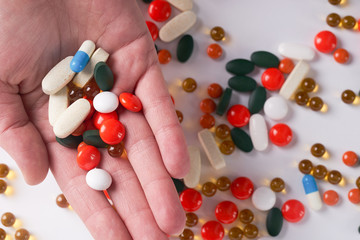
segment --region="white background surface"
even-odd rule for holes
[[[342,163],[341,156],[346,151],[351,150],[360,154],[359,143],[360,129],[359,125],[360,105],[345,105],[340,98],[341,92],[346,89],[351,89],[357,93],[360,88],[359,78],[360,48],[360,32],[330,28],[324,20],[330,12],[335,12],[342,16],[352,15],[356,18],[360,18],[360,1],[348,0],[346,5],[332,6],[325,0],[255,0],[251,1],[231,0],[195,0],[194,9],[198,16],[198,22],[190,32],[195,40],[194,54],[186,64],[179,63],[175,58],[177,40],[169,44],[156,42],[160,49],[165,48],[170,50],[174,57],[170,64],[162,66],[170,91],[175,99],[177,109],[184,113],[183,127],[189,144],[200,146],[195,135],[201,129],[198,123],[201,114],[198,107],[201,100],[206,97],[206,87],[214,81],[225,87],[230,76],[225,70],[225,63],[234,58],[249,58],[253,51],[266,50],[278,55],[277,48],[281,42],[295,42],[313,46],[313,38],[320,30],[331,30],[338,38],[338,46],[347,49],[352,56],[349,65],[341,65],[335,62],[331,55],[317,53],[316,59],[310,63],[311,69],[309,76],[315,79],[320,87],[317,93],[329,106],[329,111],[325,113],[314,112],[307,108],[298,106],[293,102],[289,102],[290,112],[288,118],[283,121],[293,129],[294,137],[293,141],[289,146],[281,148],[271,145],[266,152],[251,151],[248,155],[238,150],[226,158],[227,168],[217,172],[212,169],[204,155],[202,161],[203,169],[201,184],[225,175],[233,179],[240,176],[250,177],[256,187],[269,185],[269,180],[275,177],[282,177],[286,183],[286,194],[278,194],[276,206],[280,208],[287,199],[295,198],[303,202],[306,208],[306,214],[302,221],[294,224],[284,221],[282,232],[276,239],[328,239],[333,240],[342,239],[351,240],[359,239],[358,227],[360,223],[359,207],[347,201],[347,194],[350,189],[355,187],[354,181],[359,175],[359,167],[349,168]],[[73,211],[57,207],[54,200],[60,192],[51,174],[40,186],[30,187],[25,184],[18,169],[10,157],[4,152],[0,150],[0,162],[5,163],[16,173],[16,179],[6,181],[14,190],[14,194],[10,196],[0,195],[0,213],[11,211],[20,219],[24,227],[30,230],[36,240],[92,239],[86,229]],[[336,190],[341,197],[338,206],[330,207],[325,205],[321,211],[315,212],[308,207],[301,182],[302,175],[297,169],[297,163],[306,157],[316,164],[323,164],[330,170],[335,169],[340,171],[346,179],[346,185],[342,187],[332,185],[324,181],[317,181],[321,193],[331,189]],[[247,208],[254,209],[250,200],[241,201],[234,198],[229,192],[218,192],[212,199],[204,197],[203,205],[198,213],[202,220],[215,220],[214,209],[218,202],[225,200],[234,201],[240,209]],[[210,29],[218,25],[226,30],[226,40],[220,43],[224,51],[224,55],[220,60],[214,61],[206,56],[206,47],[214,42],[208,34]],[[311,145],[317,142],[323,143],[330,153],[330,158],[326,160],[313,158],[309,150]],[[185,93],[178,84],[187,77],[193,77],[198,83],[198,89],[193,93]],[[264,224],[266,214],[255,211],[255,224],[260,228],[262,237],[267,235]],[[239,94],[234,92],[231,104],[247,104],[249,94]],[[261,69],[256,69],[251,75],[260,83]],[[227,122],[225,117],[216,117],[217,124]],[[147,5],[138,0],[145,14]],[[224,225],[227,230],[240,222],[236,220],[236,224]],[[277,123],[266,118],[269,127]],[[200,236],[200,226],[193,229],[196,234]],[[13,229],[5,228],[10,233],[14,233]],[[268,95],[277,95],[276,91]],[[172,16],[178,13],[174,10]]]

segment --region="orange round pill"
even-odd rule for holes
[[[360,203],[360,189],[356,188],[354,188],[350,190],[348,194],[348,197],[349,201],[355,204],[356,204]]]
[[[343,49],[338,49],[334,52],[333,56],[336,62],[343,64],[347,63],[349,59],[349,54],[347,50]]]
[[[204,128],[208,128],[208,129],[213,127],[215,124],[215,119],[212,115],[208,114],[204,114],[200,119],[200,125]]]
[[[211,99],[209,98],[205,98],[207,99],[203,99],[200,103],[200,107],[201,111],[205,113],[209,113],[209,114],[215,111],[216,107],[216,106],[215,102]]]
[[[358,161],[358,157],[356,153],[352,151],[348,151],[343,154],[342,159],[345,165],[350,166],[354,166]]]
[[[294,64],[292,60],[288,58],[285,58],[281,60],[279,66],[279,70],[283,73],[288,74],[293,70],[295,65]]]
[[[332,206],[338,203],[339,199],[339,196],[337,192],[333,190],[330,190],[326,191],[323,195],[323,199],[324,203],[330,206]]]
[[[160,64],[166,64],[170,62],[171,60],[171,54],[168,50],[164,49],[162,51],[161,49],[158,53],[158,59]]]
[[[215,43],[214,44],[210,44],[207,49],[207,53],[210,58],[215,59],[216,59],[222,56],[222,51],[223,53],[221,46]]]
[[[223,91],[222,87],[218,84],[217,83],[213,83],[208,86],[208,95],[213,98],[218,98],[222,95]]]

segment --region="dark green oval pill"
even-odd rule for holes
[[[83,140],[86,144],[91,145],[98,148],[106,148],[107,146],[107,145],[101,138],[99,134],[99,130],[88,130],[84,132],[83,136]]]
[[[228,80],[228,85],[233,89],[240,92],[247,92],[252,91],[256,88],[257,84],[255,80],[247,76],[234,76]]]
[[[216,109],[216,114],[220,115],[221,116],[225,113],[227,109],[230,102],[231,97],[232,93],[232,89],[228,88],[226,88],[221,97]]]
[[[191,35],[184,35],[180,40],[177,47],[177,57],[180,62],[186,62],[191,56],[193,51],[194,43],[193,39]]]
[[[278,57],[271,53],[266,51],[258,51],[251,54],[251,60],[256,66],[264,68],[278,68],[280,61]]]
[[[111,90],[114,84],[114,77],[112,72],[108,65],[104,62],[99,62],[95,65],[94,72],[94,77],[96,82],[100,89],[104,91],[108,91]]]
[[[254,63],[248,60],[244,59],[236,59],[229,61],[226,65],[226,70],[230,73],[234,74],[235,75],[245,75],[251,73],[254,69]]]
[[[77,148],[79,144],[83,141],[83,137],[81,136],[77,136],[69,135],[68,137],[64,138],[60,138],[56,137],[56,141],[63,146],[69,148]]]
[[[174,178],[172,178],[174,184],[178,193],[181,193],[185,188],[184,182],[182,180]]]
[[[235,145],[241,150],[245,152],[251,152],[253,149],[253,145],[250,137],[246,132],[239,128],[233,128],[231,131],[231,137]]]
[[[251,114],[253,114],[257,113],[261,111],[265,103],[266,99],[266,89],[263,87],[259,86],[252,92],[249,99],[248,108]]]
[[[282,228],[283,222],[283,218],[282,214],[281,209],[273,207],[268,213],[266,220],[266,227],[269,234],[269,235],[274,237],[278,235],[280,232]]]

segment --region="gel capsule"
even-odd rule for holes
[[[82,71],[85,67],[89,61],[90,57],[94,51],[95,49],[95,44],[94,42],[90,40],[85,40],[73,58],[70,63],[70,67],[72,71],[77,73]]]
[[[305,193],[309,202],[310,207],[314,210],[320,210],[322,206],[321,196],[320,196],[316,182],[314,177],[308,174],[304,176],[302,180]]]
[[[202,204],[202,197],[200,193],[193,189],[185,189],[180,195],[180,201],[185,211],[192,212],[194,212],[200,208]]]

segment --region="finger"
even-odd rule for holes
[[[127,159],[113,158],[102,159],[101,168],[102,168],[110,172],[113,178],[113,182],[111,186],[108,190],[110,196],[118,212],[125,224],[133,239],[143,239],[166,240],[168,239],[164,233],[160,229],[155,220],[136,175],[129,162]],[[103,154],[107,156],[107,153]]]
[[[166,170],[162,161],[160,153],[158,149],[157,143],[150,128],[143,115],[139,113],[134,113],[127,111],[120,115],[120,119],[126,127],[127,133],[125,140],[125,146],[127,150],[128,157],[145,193],[146,198],[153,213],[157,223],[162,230],[169,234],[175,234],[182,231],[185,223],[185,215],[180,203],[179,198],[171,178]]]
[[[154,134],[160,150],[165,166],[171,175],[176,178],[181,178],[186,175],[190,167],[189,157],[187,151],[185,138],[180,124],[175,112],[175,110],[158,65],[156,64],[149,68],[145,75],[138,82],[135,93],[142,101],[144,114]]]
[[[21,97],[12,89],[0,81],[0,107],[1,111],[0,120],[0,146],[4,148],[16,162],[21,170],[27,183],[32,185],[40,183],[46,176],[49,168],[47,151],[43,141],[36,127],[30,122],[23,105]]]
[[[120,217],[112,207],[102,192],[96,191],[87,186],[86,181],[86,172],[80,169],[76,164],[76,150],[69,150],[59,146],[57,143],[52,143],[48,145],[50,154],[50,167],[55,178],[70,204],[80,217],[87,227],[88,229],[95,239],[100,239],[115,240],[119,239],[130,240],[132,239]]]

